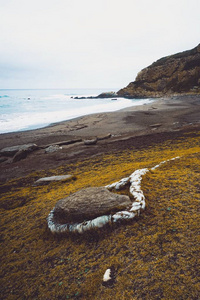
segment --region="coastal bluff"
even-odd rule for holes
[[[200,43],[198,46],[192,49],[162,58],[158,60],[149,66],[140,71],[137,76],[134,82],[129,83],[127,87],[120,89],[117,93],[118,96],[130,98],[162,97],[166,95],[183,94],[200,94]]]

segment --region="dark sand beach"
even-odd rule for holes
[[[12,146],[33,143],[38,145],[39,149],[30,153],[26,158],[14,163],[11,158],[1,163],[0,181],[4,181],[11,178],[15,178],[25,176],[32,172],[39,170],[46,170],[60,166],[63,164],[76,162],[105,153],[113,152],[127,149],[133,146],[138,148],[143,147],[147,147],[153,143],[160,143],[170,138],[175,139],[183,134],[183,132],[193,128],[198,131],[200,127],[200,96],[190,95],[181,95],[172,97],[160,98],[149,104],[145,105],[131,107],[115,112],[93,114],[66,121],[60,122],[41,129],[3,134],[0,135],[0,149]],[[55,144],[64,141],[72,141],[79,140],[78,142],[67,145],[63,145],[57,152],[45,154],[45,149],[48,145]],[[96,145],[84,145],[84,139],[93,139],[96,137],[100,137]],[[111,134],[111,138],[106,138],[107,134]]]

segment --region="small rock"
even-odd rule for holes
[[[112,286],[114,284],[115,280],[115,276],[114,267],[110,267],[112,268],[108,268],[105,272],[103,278],[103,280],[102,285],[105,286]]]
[[[87,145],[95,145],[97,142],[97,138],[89,140],[84,140],[84,144]]]
[[[117,96],[118,95],[114,92],[112,91],[110,92],[106,92],[102,93],[95,98],[112,98]]]
[[[73,179],[74,177],[73,175],[67,174],[69,175],[64,175],[54,176],[41,178],[36,181],[35,184],[36,185],[44,184],[57,181],[67,181]]]
[[[54,211],[54,218],[57,223],[61,224],[65,224],[69,222],[81,222],[85,220],[89,220],[100,216],[107,215],[126,208],[131,205],[131,201],[129,197],[125,195],[120,195],[109,191],[103,187],[91,187],[79,191],[71,195],[66,198],[60,200],[56,203]]]
[[[98,135],[97,140],[102,140],[107,139],[111,137],[111,133],[109,133],[106,135],[99,136]]]
[[[111,269],[109,269],[111,268],[107,269],[105,273],[104,272],[103,281],[106,282],[108,281],[111,280]]]
[[[63,148],[58,145],[51,145],[45,149],[45,153],[50,153],[57,152],[59,150]]]

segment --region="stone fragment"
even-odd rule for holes
[[[111,280],[111,269],[109,269],[111,268],[107,269],[105,273],[104,272],[103,281],[105,282]]]
[[[107,139],[111,137],[111,133],[107,133],[109,134],[98,136],[97,138],[98,140],[102,140]]]
[[[107,269],[104,274],[103,279],[102,285],[106,287],[112,286],[115,282],[115,271],[113,265],[112,267]]]
[[[59,150],[63,148],[58,145],[51,145],[45,149],[45,153],[50,153],[57,152]]]
[[[54,176],[41,178],[36,181],[35,184],[36,185],[44,184],[53,182],[58,181],[68,181],[74,178],[74,176],[69,174],[68,175],[64,175]]]
[[[93,139],[87,140],[84,140],[84,144],[87,145],[95,145],[97,142],[97,138]]]
[[[25,150],[30,152],[35,150],[39,148],[38,147],[36,144],[26,144],[22,145],[18,145],[10,147],[7,147],[0,150],[0,155],[11,156],[12,156],[16,153],[21,150]]]
[[[110,192],[106,188],[102,187],[91,187],[79,191],[71,195],[66,198],[59,200],[55,206],[54,211],[54,218],[56,223],[63,224],[70,222],[80,222],[85,220],[89,220],[100,216],[107,215],[128,207],[131,206],[131,201],[129,197],[125,195],[121,195]]]

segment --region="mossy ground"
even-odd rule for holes
[[[200,186],[199,181],[200,165],[199,132],[192,132],[185,135],[179,140],[171,140],[140,150],[133,149],[104,156],[72,165],[65,165],[55,170],[31,174],[25,178],[9,181],[1,187],[1,254],[1,275],[2,279],[1,290],[1,299],[130,299],[198,299],[200,294],[199,271],[199,214]],[[147,207],[140,217],[130,222],[89,233],[80,236],[76,235],[57,236],[50,233],[47,227],[46,218],[58,200],[80,189],[90,186],[100,186],[109,184],[129,175],[136,169],[146,167],[150,168],[162,161],[178,156],[182,158],[164,164],[158,169],[149,172],[143,177],[142,188],[146,197]],[[75,180],[64,183],[54,183],[44,186],[33,186],[34,181],[40,177],[46,175],[66,174],[70,173],[76,176]],[[103,273],[111,266],[115,267],[116,281],[112,287],[106,287],[102,286]]]

